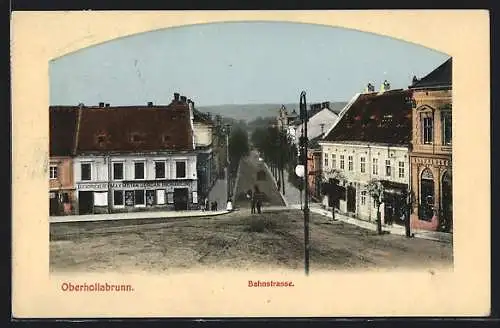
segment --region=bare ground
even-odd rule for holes
[[[129,221],[64,223],[50,224],[50,271],[106,272],[156,271],[208,268],[232,268],[237,269],[278,268],[303,270],[303,217],[301,211],[271,211],[258,215],[251,215],[247,209],[218,217],[181,219]],[[391,235],[378,236],[373,232],[340,222],[331,223],[324,217],[311,213],[310,236],[310,262],[311,270],[418,268],[433,268],[452,265],[452,245],[421,239],[407,239],[401,236]]]

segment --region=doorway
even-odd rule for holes
[[[352,186],[348,186],[347,189],[347,212],[355,213],[356,211],[356,188]]]
[[[188,205],[189,193],[188,188],[175,188],[173,197],[174,199],[174,209],[177,211],[182,210],[186,210],[188,209]]]
[[[453,212],[452,187],[452,182],[451,175],[447,172],[443,175],[442,182],[442,186],[441,205],[442,211],[441,218],[442,216],[441,222],[443,232],[449,232],[452,230]]]
[[[59,203],[58,198],[59,200],[58,194],[54,192],[51,192],[49,195],[49,211],[51,216],[59,214]]]
[[[93,212],[94,196],[92,191],[79,191],[78,199],[79,209],[79,213],[80,215],[85,214],[92,214]]]
[[[434,214],[434,180],[432,172],[428,169],[425,169],[422,173],[421,179],[421,183],[420,208],[419,216],[420,220],[431,221]]]

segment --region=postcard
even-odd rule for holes
[[[477,10],[354,11],[298,11],[14,12],[12,18],[12,112],[13,180],[12,311],[15,318],[238,317],[482,316],[490,313],[489,34],[489,12]]]

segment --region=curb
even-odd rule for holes
[[[274,176],[273,176],[271,171],[266,162],[262,162],[266,168],[269,174],[273,180],[275,185],[277,185],[277,181]],[[290,207],[289,206],[288,202],[284,196],[281,191],[278,191],[286,207]]]
[[[242,159],[241,158],[238,164],[237,174],[234,182],[234,186],[232,191],[232,195],[233,209],[234,207],[234,206],[236,194],[238,184],[240,175],[241,163]]]
[[[377,231],[376,225],[370,222],[362,221],[357,219],[346,217],[342,214],[336,213],[336,220],[353,225],[366,229],[373,231]],[[453,242],[452,238],[449,240],[445,238],[439,238],[425,235],[425,233],[420,232],[413,232],[412,234],[414,238],[429,240],[434,241],[451,244]],[[385,228],[382,232],[397,235],[406,236],[404,229]],[[323,216],[330,217],[331,211],[315,208],[310,208],[310,211]],[[297,207],[293,206],[291,207],[297,209]]]
[[[121,217],[117,216],[109,217],[103,217],[93,216],[88,218],[69,220],[61,219],[58,217],[49,217],[49,224],[54,223],[67,223],[90,222],[114,221],[133,220],[144,220],[167,219],[194,218],[207,217],[219,216],[231,213],[230,211],[224,210],[223,211],[209,212],[205,212],[197,213],[193,215],[185,215],[169,216],[161,215],[150,217],[152,216],[138,217]],[[106,215],[105,213],[101,215]]]

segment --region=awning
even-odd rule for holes
[[[408,186],[406,184],[389,181],[385,180],[381,180],[382,185],[384,189],[384,192],[390,194],[405,196],[407,193]]]

